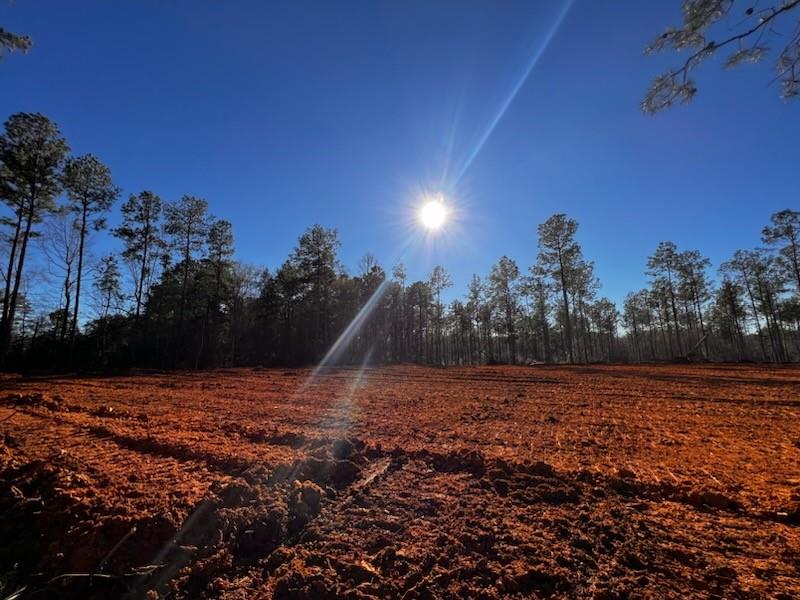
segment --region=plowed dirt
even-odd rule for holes
[[[0,385],[0,599],[23,587],[22,598],[534,598],[800,598],[800,368],[687,364],[683,366],[499,367],[437,369],[410,367],[326,370],[242,370],[97,378],[2,378]]]

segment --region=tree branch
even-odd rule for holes
[[[780,8],[773,7],[761,11],[758,15],[759,22],[747,30],[729,37],[718,43],[713,41],[708,42],[688,57],[681,68],[670,71],[656,78],[642,103],[642,109],[646,112],[653,114],[669,106],[678,98],[687,103],[696,93],[696,89],[689,77],[689,72],[704,59],[720,49],[748,38],[760,31],[756,44],[751,48],[742,50],[728,60],[728,66],[733,66],[745,60],[756,62],[766,53],[766,49],[758,45],[764,33],[772,30],[772,25],[779,16],[800,6],[800,0],[786,1]],[[672,46],[678,51],[682,45],[679,34],[681,30],[672,30]],[[701,27],[688,32],[696,35],[700,43],[704,42],[705,37],[699,32],[720,18],[713,20]],[[656,42],[648,51],[663,49],[663,43]],[[785,66],[784,71],[794,72],[793,65]],[[781,56],[785,57],[791,43],[784,48]],[[661,36],[667,37],[669,32]]]
[[[683,73],[683,81],[686,82],[691,63],[709,52],[713,52],[730,44],[737,41],[743,40],[772,22],[778,16],[795,8],[800,4],[800,0],[793,0],[779,9],[772,8],[769,16],[762,18],[759,24],[744,32],[732,36],[719,43],[712,41],[707,44],[704,48],[696,52],[687,59],[682,68],[672,72],[668,75],[675,77],[680,73]]]

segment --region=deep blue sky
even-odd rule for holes
[[[151,188],[167,200],[190,194],[208,198],[213,213],[233,221],[239,259],[274,269],[283,261],[304,229],[315,222],[340,230],[343,262],[353,271],[364,252],[372,252],[388,270],[414,229],[413,211],[421,190],[438,188],[446,168],[451,180],[467,161],[548,35],[562,7],[562,2],[416,1],[310,2],[0,1],[0,25],[32,36],[36,45],[28,55],[8,55],[0,64],[0,119],[18,111],[41,111],[58,123],[76,153],[93,152],[109,165],[125,194]],[[580,221],[579,238],[604,285],[602,293],[616,300],[643,285],[645,260],[662,238],[704,252],[716,266],[737,248],[758,246],[760,229],[774,210],[797,206],[797,141],[800,137],[799,105],[780,101],[771,63],[727,72],[711,63],[696,74],[701,91],[694,103],[650,118],[637,107],[651,78],[680,56],[644,57],[643,46],[667,25],[678,22],[680,0],[607,2],[576,0],[518,93],[451,193],[460,221],[432,245],[416,241],[403,255],[411,278],[422,278],[439,262],[454,276],[453,295],[461,295],[472,272],[484,275],[503,253],[513,257],[524,270],[536,259],[536,226],[554,212],[565,212]],[[117,244],[114,239],[97,239],[95,253]]]

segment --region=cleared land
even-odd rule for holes
[[[243,370],[101,378],[2,379],[0,398],[0,598],[22,585],[45,597],[177,597],[275,598],[622,597],[798,598],[800,588],[800,368],[700,365],[688,366],[501,367],[436,369],[412,367],[332,370],[311,377],[311,371]]]

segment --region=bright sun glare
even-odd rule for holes
[[[420,221],[424,227],[430,230],[440,229],[445,222],[447,217],[447,208],[441,199],[433,199],[425,202],[420,209],[419,216]]]

